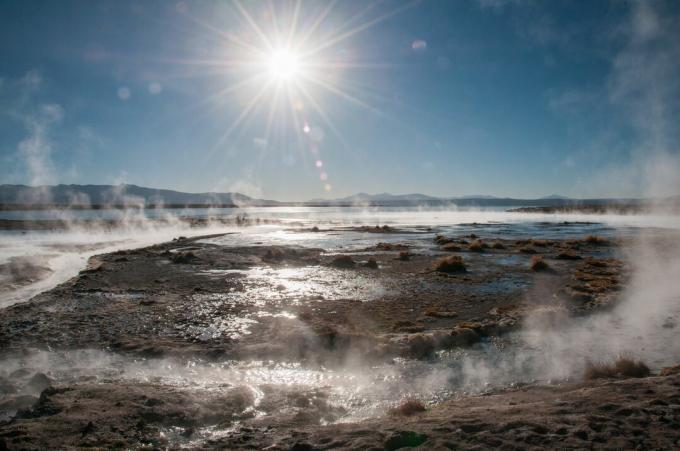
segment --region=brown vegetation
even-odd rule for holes
[[[648,376],[651,370],[641,360],[635,361],[634,359],[626,357],[620,357],[613,363],[596,363],[588,362],[584,374],[584,379],[589,380],[605,378],[621,377],[632,377],[639,378]]]
[[[338,255],[330,262],[330,266],[343,269],[352,268],[355,266],[355,262],[350,255]]]
[[[461,247],[458,245],[454,243],[448,243],[442,246],[442,250],[450,252],[457,252],[461,250]]]
[[[581,256],[568,252],[562,252],[558,254],[557,254],[556,258],[562,260],[578,260],[582,258]]]
[[[468,250],[472,252],[483,252],[488,246],[487,244],[480,240],[476,240],[469,245]]]
[[[497,241],[493,243],[491,247],[494,249],[505,249],[506,247],[504,244],[499,241]]]
[[[461,257],[456,255],[452,255],[454,256],[445,257],[437,261],[435,268],[435,270],[439,272],[450,273],[463,273],[467,271],[466,267]]]
[[[434,240],[436,244],[442,245],[447,244],[452,242],[453,240],[449,238],[442,235],[437,235]]]
[[[378,267],[379,267],[377,262],[376,259],[371,257],[368,260],[365,264],[364,266],[368,268],[374,269],[378,269]]]
[[[408,261],[411,259],[411,255],[410,252],[406,251],[401,251],[399,254],[398,259],[402,261]]]
[[[589,235],[583,240],[588,244],[599,246],[605,246],[609,244],[608,240],[604,239],[604,238],[592,235]]]
[[[538,272],[543,271],[547,271],[551,269],[547,262],[544,261],[542,257],[538,256],[533,256],[531,260],[531,262],[530,266],[533,271],[537,271]]]
[[[426,407],[421,401],[414,399],[407,399],[396,407],[392,408],[389,412],[391,415],[402,416],[410,416],[426,411]]]
[[[440,310],[434,307],[429,307],[422,313],[426,316],[437,318],[453,318],[459,315],[455,311],[446,311]]]

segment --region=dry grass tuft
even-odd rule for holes
[[[330,262],[330,266],[343,269],[352,268],[355,266],[355,262],[350,255],[341,255],[336,257]]]
[[[504,244],[498,241],[497,241],[493,243],[491,247],[494,249],[505,249],[506,247]]]
[[[565,260],[578,260],[582,258],[582,257],[576,254],[568,252],[564,252],[557,254],[556,258],[558,259]]]
[[[542,257],[538,256],[533,256],[531,260],[531,262],[530,266],[533,271],[537,271],[538,272],[543,271],[547,271],[551,269],[547,262],[544,261]]]
[[[434,240],[436,244],[443,245],[449,243],[451,243],[453,240],[449,238],[442,235],[437,235]]]
[[[444,311],[434,307],[428,307],[423,313],[423,315],[435,318],[453,318],[458,316],[457,312],[451,311]]]
[[[407,399],[396,407],[390,409],[389,414],[397,416],[412,416],[419,413],[426,411],[425,405],[420,401],[416,399]]]
[[[439,272],[450,273],[461,273],[468,272],[462,258],[460,256],[454,255],[453,256],[445,257],[437,261],[435,266],[435,270]]]
[[[372,269],[378,269],[378,267],[379,267],[377,262],[376,259],[371,257],[371,258],[367,259],[369,260],[365,263],[365,267]]]
[[[489,248],[487,244],[480,240],[476,240],[469,245],[468,250],[472,252],[483,252],[485,248]]]
[[[536,249],[531,246],[524,246],[519,249],[519,252],[527,254],[535,254],[537,253]]]
[[[604,238],[592,235],[589,235],[583,240],[588,244],[599,246],[605,246],[609,244],[608,240],[604,239]]]
[[[284,254],[282,250],[275,248],[270,248],[272,249],[268,249],[263,257],[263,260],[268,261],[278,261],[283,260],[284,256]]]
[[[461,250],[461,247],[458,245],[454,243],[448,243],[442,246],[442,250],[450,252],[457,252]]]
[[[651,370],[641,361],[626,357],[620,357],[613,363],[596,363],[588,362],[584,374],[584,379],[588,380],[618,377],[630,377],[639,378],[648,376]]]

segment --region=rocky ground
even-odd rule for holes
[[[180,238],[161,245],[97,256],[77,277],[25,303],[0,310],[0,347],[3,357],[20,356],[28,349],[51,352],[93,348],[132,358],[197,358],[207,361],[274,359],[330,366],[341,365],[357,353],[364,361],[383,362],[396,358],[431,359],[440,350],[463,348],[518,329],[528,315],[583,315],[615,305],[630,270],[620,257],[627,241],[588,237],[566,240],[510,239],[492,236],[427,236],[427,245],[380,240],[383,235],[403,232],[386,227],[334,229],[332,233],[364,233],[375,237],[375,245],[343,252],[289,245],[222,246],[201,238]],[[263,388],[265,395],[254,412],[252,391],[230,386],[216,394],[197,387],[189,391],[151,381],[143,383],[81,379],[71,383],[55,382],[43,374],[19,370],[0,372],[0,410],[5,416],[0,425],[0,449],[91,446],[110,447],[185,445],[262,448],[273,445],[285,449],[374,448],[397,449],[404,446],[480,448],[579,447],[610,445],[615,448],[677,446],[680,380],[676,374],[633,380],[611,380],[578,385],[534,386],[448,401],[409,417],[388,416],[353,424],[334,424],[345,412],[326,398],[325,392],[299,386]],[[205,428],[221,430],[222,434],[205,435]]]

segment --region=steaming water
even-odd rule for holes
[[[68,352],[29,352],[24,357],[2,361],[0,376],[6,376],[19,367],[47,373],[59,383],[77,383],[85,381],[133,381],[158,383],[195,391],[222,391],[230,387],[245,386],[260,394],[262,385],[297,387],[301,390],[324,389],[331,404],[344,408],[344,415],[327,421],[350,421],[377,415],[402,398],[413,396],[431,403],[458,396],[521,383],[561,381],[580,375],[587,358],[613,358],[623,353],[642,357],[654,369],[673,362],[680,354],[676,324],[680,319],[679,258],[658,264],[641,250],[647,268],[638,270],[621,306],[613,312],[574,320],[564,319],[559,329],[539,323],[499,340],[483,342],[470,349],[441,352],[431,362],[401,359],[379,366],[369,366],[359,360],[339,369],[307,366],[294,362],[265,362],[135,359],[103,351],[75,350]],[[494,235],[506,237],[563,238],[588,234],[634,236],[653,229],[680,229],[678,217],[660,216],[527,215],[491,210],[475,211],[331,208],[272,208],[241,210],[184,210],[179,213],[197,216],[234,216],[246,213],[249,217],[280,220],[281,224],[238,228],[218,226],[192,230],[178,221],[162,227],[151,221],[142,228],[125,227],[110,232],[75,229],[62,232],[30,233],[3,232],[0,236],[0,266],[18,258],[37,258],[52,271],[49,277],[17,288],[1,290],[0,307],[30,301],[30,297],[76,275],[91,255],[166,241],[178,235],[197,235],[225,232],[235,233],[203,240],[223,247],[250,244],[292,244],[340,252],[359,249],[383,241],[408,242],[425,252],[431,249],[431,237],[437,233]],[[333,289],[339,298],[350,288],[339,283],[331,288],[323,284],[323,273],[303,274],[304,270],[257,268],[244,271],[246,279],[266,278],[286,287],[288,294],[280,297],[280,315],[287,316],[285,299],[323,293],[333,299]],[[408,233],[376,235],[335,230],[358,224],[388,224]],[[368,282],[352,295],[367,300],[384,294]],[[115,216],[117,212],[71,212],[78,219]],[[243,318],[233,333],[246,333],[254,318]],[[295,229],[315,225],[328,232],[310,233]],[[30,212],[41,219],[57,217],[55,212]],[[21,212],[1,212],[6,217],[24,217]],[[211,429],[204,434],[213,436],[220,432]],[[258,410],[257,395],[252,409]]]

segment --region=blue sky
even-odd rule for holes
[[[4,183],[127,183],[186,191],[232,191],[281,200],[339,197],[359,192],[423,193],[444,196],[479,194],[516,197],[538,197],[555,193],[586,197],[678,194],[678,146],[680,3],[671,2],[485,0],[471,1],[296,2],[216,1],[16,1],[0,3],[0,181]],[[271,70],[272,55],[283,48],[296,60],[296,73],[285,79]]]

